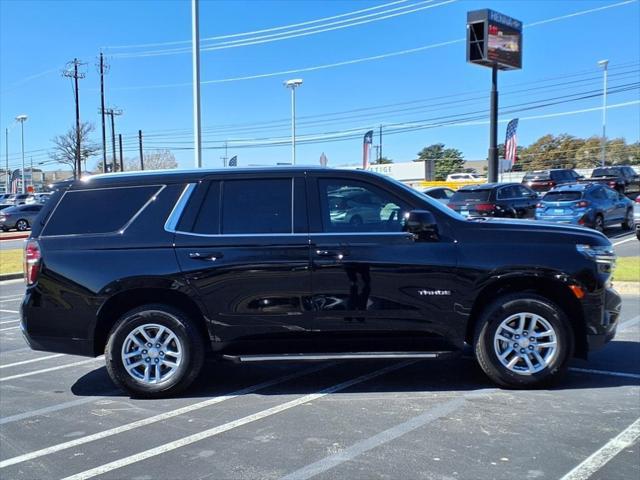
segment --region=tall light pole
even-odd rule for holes
[[[303,81],[302,79],[292,79],[284,82],[284,86],[291,90],[291,132],[292,155],[292,165],[296,165],[296,123],[295,116],[296,118],[295,101],[295,92],[296,88],[302,85]]]
[[[7,126],[5,129],[5,162],[6,166],[5,187],[5,192],[3,193],[9,193],[10,185],[9,170],[8,151],[9,133],[9,129]]]
[[[25,176],[25,163],[24,140],[24,122],[27,120],[28,116],[24,114],[16,116],[16,121],[21,122],[21,138],[22,160],[22,176],[21,174],[22,182],[22,194],[26,193]]]
[[[601,165],[605,167],[606,143],[606,120],[607,98],[607,90],[608,70],[608,66],[609,60],[602,60],[598,61],[598,65],[603,69],[603,97],[602,120],[602,131],[601,154]]]
[[[193,110],[194,136],[195,168],[202,168],[201,147],[201,123],[200,100],[200,58],[199,19],[199,0],[192,0],[192,66],[193,70],[192,74],[193,90]]]

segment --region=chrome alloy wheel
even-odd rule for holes
[[[122,363],[128,374],[136,380],[148,384],[157,384],[166,380],[172,376],[181,364],[183,353],[183,348],[177,336],[167,327],[156,324],[145,324],[135,328],[128,336],[123,343],[121,354]]]
[[[537,314],[522,312],[510,316],[501,323],[494,336],[494,347],[496,355],[504,367],[513,372],[520,375],[530,375],[539,372],[548,366],[556,356],[558,348],[557,341],[557,335],[551,324],[545,319]]]

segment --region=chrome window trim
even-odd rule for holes
[[[197,185],[196,183],[190,183],[186,185],[177,201],[166,220],[164,227],[165,231],[172,233],[178,233],[176,230],[177,225],[190,198]]]
[[[243,234],[203,234],[191,232],[174,230],[172,233],[191,236],[218,238],[229,238],[240,237],[244,238],[249,237],[287,237],[302,236],[306,237],[317,236],[396,236],[412,237],[411,233],[405,232],[339,232],[335,233],[319,232],[297,233],[261,233]]]
[[[107,187],[87,189],[71,190],[65,191],[54,208],[49,215],[47,221],[43,227],[40,236],[48,238],[87,236],[97,237],[104,236],[110,236],[116,234],[122,235],[128,227],[139,217],[148,206],[152,202],[156,200],[158,195],[165,189],[167,185],[141,185],[127,186]],[[113,231],[107,232],[85,233],[76,233],[52,235],[46,235],[46,229],[47,227],[66,195],[76,193],[103,190],[110,190],[128,188],[144,188],[146,187],[157,187],[158,189],[123,226]]]

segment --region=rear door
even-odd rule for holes
[[[455,288],[456,247],[452,238],[444,238],[431,242],[416,241],[411,234],[403,232],[403,216],[411,208],[411,204],[383,186],[352,178],[317,174],[309,177],[310,233],[312,267],[312,294],[318,345],[322,351],[374,351],[447,349],[445,338],[454,338],[454,326],[447,321],[454,310],[451,293]],[[367,206],[348,200],[354,197],[369,199]]]
[[[277,353],[284,350],[304,351],[311,324],[309,301],[311,291],[304,175],[249,175],[213,179],[191,187],[193,192],[185,211],[176,227],[175,244],[178,261],[187,281],[197,290],[208,311],[213,339],[222,349],[231,341],[245,352],[253,350],[259,353]]]

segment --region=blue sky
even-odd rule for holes
[[[202,52],[201,80],[205,82],[324,65],[407,50],[464,38],[467,11],[489,7],[533,25],[525,29],[523,70],[500,73],[501,107],[546,100],[553,103],[595,93],[603,86],[597,60],[610,59],[610,89],[618,89],[640,81],[640,9],[638,1],[431,1],[278,1],[264,0],[202,1],[201,6],[201,38],[273,28],[385,5],[357,16],[430,6],[410,14],[281,41]],[[171,148],[182,167],[193,166],[191,146],[192,107],[190,38],[191,18],[190,1],[26,1],[0,0],[0,98],[1,158],[4,167],[4,129],[10,126],[10,168],[18,165],[21,138],[12,118],[24,112],[30,116],[25,126],[27,160],[46,161],[51,138],[66,131],[74,122],[73,94],[69,80],[59,75],[66,62],[76,57],[88,63],[80,88],[81,118],[96,125],[95,140],[100,142],[99,81],[95,63],[102,47],[111,66],[106,82],[107,103],[125,110],[115,127],[125,137],[125,156],[137,157],[137,129],[143,129],[147,148]],[[221,166],[224,140],[289,137],[290,95],[281,83],[288,78],[304,78],[304,84],[297,92],[298,136],[355,130],[353,139],[298,146],[298,163],[316,164],[324,151],[331,166],[361,163],[362,137],[366,130],[397,123],[433,123],[433,118],[478,112],[480,119],[465,125],[437,127],[383,136],[384,153],[396,161],[410,161],[421,148],[437,141],[461,149],[468,160],[485,159],[488,143],[488,126],[483,122],[489,99],[490,70],[466,63],[464,41],[400,55],[331,68],[221,83],[202,84],[202,120],[205,132],[204,166]],[[520,116],[519,140],[524,146],[546,133],[568,133],[582,137],[601,134],[600,96],[504,115],[503,120]],[[607,111],[607,135],[637,141],[640,134],[640,107],[637,103]],[[290,160],[290,146],[235,148],[232,140],[229,155],[238,155],[240,165],[285,162]],[[638,87],[609,95],[610,106],[638,101]],[[182,48],[188,53],[141,57],[139,53]],[[112,47],[177,41],[188,42],[162,46],[118,48]],[[594,108],[586,113],[551,117],[547,115]],[[360,110],[381,105],[393,105],[380,110]],[[504,137],[505,123],[500,125],[499,136]],[[255,124],[280,120],[274,125]],[[557,18],[596,9],[581,15]],[[240,37],[218,40],[226,43]]]

